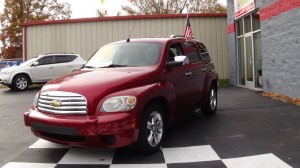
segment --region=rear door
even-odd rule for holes
[[[59,77],[64,75],[70,72],[71,72],[72,65],[70,64],[70,60],[68,56],[69,55],[56,55],[54,60],[55,62],[55,69],[54,71],[55,77]]]

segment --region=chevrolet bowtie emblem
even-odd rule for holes
[[[61,105],[61,101],[57,100],[53,100],[50,102],[50,106],[55,107],[60,107]]]

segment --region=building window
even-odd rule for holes
[[[244,34],[243,31],[243,19],[242,19],[238,21],[237,22],[237,30],[236,28],[237,32],[237,36],[243,35]]]
[[[249,15],[245,17],[244,20],[245,34],[251,31],[251,20],[250,15]]]
[[[260,24],[259,11],[256,12],[252,14],[252,19],[253,31],[259,30],[260,28]]]

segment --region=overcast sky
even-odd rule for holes
[[[60,2],[67,2],[71,4],[72,14],[71,18],[79,18],[96,17],[96,9],[99,8],[103,8],[108,9],[109,14],[112,15],[116,14],[120,9],[121,5],[128,3],[131,3],[127,0],[104,0],[104,2],[102,5],[101,0],[57,0]],[[3,12],[4,2],[4,0],[0,0],[0,8],[1,14]],[[226,0],[221,0],[219,1],[223,4],[226,4]]]

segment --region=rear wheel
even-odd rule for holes
[[[145,110],[142,119],[142,121],[137,144],[137,149],[142,152],[147,153],[152,153],[158,150],[161,146],[165,133],[165,119],[164,117],[162,108],[157,104],[150,104]]]
[[[30,81],[28,77],[25,75],[16,75],[13,80],[13,81],[12,85],[15,90],[20,91],[26,90],[29,86]]]
[[[208,95],[207,98],[205,105],[201,108],[202,113],[206,115],[210,115],[215,114],[215,113],[217,109],[217,89],[215,85],[211,85],[209,93],[209,97]]]

